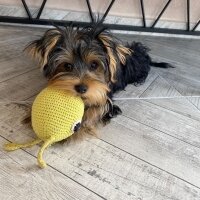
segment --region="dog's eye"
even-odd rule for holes
[[[90,65],[90,70],[93,71],[97,69],[99,65],[98,64],[97,62],[93,61]]]
[[[73,70],[73,65],[69,63],[65,63],[64,66],[65,70],[68,72],[72,72]]]

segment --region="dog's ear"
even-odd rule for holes
[[[119,61],[123,64],[125,65],[126,61],[126,56],[131,54],[132,53],[131,49],[130,49],[126,47],[121,44],[118,44],[112,37],[112,36],[107,35],[103,33],[100,33],[98,36],[98,38],[102,43],[103,44],[107,54],[108,55],[109,63],[110,78],[111,82],[115,82],[116,81],[115,78],[118,64],[116,63]]]
[[[30,43],[25,49],[25,50],[30,56],[38,61],[42,69],[47,63],[48,59],[48,57],[50,53],[54,48],[60,39],[61,39],[62,35],[61,31],[60,31],[57,29],[49,29],[51,30],[47,30],[44,35],[43,35],[41,39],[36,40]]]
[[[127,55],[131,55],[131,54],[133,51],[129,48],[128,48],[121,44],[118,44],[116,47],[116,51],[120,61],[124,66],[126,62],[126,57]]]

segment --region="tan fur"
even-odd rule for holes
[[[65,78],[67,77],[63,77],[63,80],[61,75],[61,78],[57,79],[53,79],[49,81],[49,85],[50,85],[58,89],[69,91],[73,94],[76,95],[77,95],[76,91],[74,90],[74,86],[78,84],[80,84],[80,80],[76,78],[69,77]]]
[[[99,123],[102,118],[107,111],[107,104],[105,105],[99,106],[95,106],[87,108],[86,109],[84,113],[81,129],[76,133],[71,136],[68,141],[74,141],[81,140],[87,136],[93,136],[97,137],[97,129],[100,124],[101,123]]]
[[[40,46],[37,46],[37,41],[34,42],[29,45],[25,48],[25,51],[34,59],[38,60],[39,63],[41,68],[43,68],[47,62],[48,56],[51,51],[55,46],[57,42],[60,38],[61,37],[61,33],[56,29],[50,29],[52,30],[48,30],[43,37],[44,47],[43,46],[44,54],[45,55],[42,55],[42,51]],[[54,35],[53,37],[51,36]]]
[[[116,49],[117,51],[117,53],[121,63],[125,65],[126,61],[126,55],[131,55],[132,51],[132,50],[120,44],[121,45],[118,45]]]
[[[93,105],[104,105],[106,103],[107,99],[107,93],[109,90],[109,89],[105,84],[101,83],[98,81],[87,79],[82,82],[88,86],[88,90],[83,96],[83,98],[87,98],[83,101],[85,101],[86,105],[90,106]]]
[[[80,78],[74,77],[64,76],[65,73],[58,73],[54,78],[49,81],[49,85],[50,84],[58,89],[60,89],[70,91],[75,95],[81,95],[81,96],[84,101],[85,105],[89,106],[94,105],[105,105],[105,104],[107,100],[107,93],[109,90],[108,86],[104,83],[99,81],[97,81],[97,77],[91,73],[86,74],[85,76]],[[82,94],[80,94],[76,93],[75,88],[74,90],[75,85],[79,85],[77,84],[84,84],[88,86],[88,90],[86,93]]]
[[[107,112],[108,108],[106,102],[107,104],[107,95],[106,95],[109,90],[109,88],[104,84],[94,79],[97,77],[93,77],[92,74],[87,74],[83,79],[68,77],[62,76],[61,72],[60,74],[60,78],[56,77],[53,81],[53,79],[48,83],[55,87],[59,89],[71,91],[74,95],[80,95],[82,98],[86,107],[83,118],[81,129],[76,133],[71,136],[67,141],[74,141],[83,139],[84,137],[89,135],[92,136],[97,136],[96,129],[99,124],[100,121],[105,113]],[[76,85],[81,83],[84,84],[88,86],[88,91],[82,95],[77,93],[76,92],[74,88],[75,84]]]
[[[115,79],[116,68],[117,62],[113,53],[113,51],[110,46],[110,41],[113,39],[105,35],[101,34],[99,36],[100,41],[101,40],[105,47],[107,51],[107,53],[109,57],[109,67],[111,75],[111,81],[113,82],[117,81]]]
[[[117,81],[115,79],[115,76],[117,68],[117,61],[113,52],[112,48],[109,46],[111,46],[112,38],[108,36],[101,34],[100,33],[99,38],[105,46],[107,53],[109,57],[109,67],[111,75],[111,81],[113,82]],[[126,56],[131,54],[132,53],[131,49],[128,48],[120,44],[116,47],[117,54],[119,58],[121,63],[124,64],[126,63]]]

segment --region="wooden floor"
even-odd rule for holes
[[[21,120],[25,114],[35,95],[44,87],[46,83],[35,63],[27,58],[22,51],[25,45],[30,41],[39,37],[45,29],[33,28],[25,28],[1,26],[0,31],[0,162],[0,200],[6,200],[11,199],[16,200],[35,199],[44,200],[48,199],[65,200],[77,199],[84,200],[98,199],[127,200],[199,200],[200,196],[200,40],[160,37],[121,35],[122,39],[126,41],[141,41],[152,49],[151,54],[154,60],[160,60],[169,62],[175,65],[175,69],[163,69],[153,68],[145,84],[137,87],[131,85],[124,91],[116,95],[116,104],[120,105],[123,111],[122,115],[116,118],[107,126],[101,130],[99,138],[87,139],[80,143],[62,144],[56,144],[49,149],[44,156],[49,166],[44,170],[39,169],[36,164],[36,158],[38,146],[8,153],[2,150],[2,145],[9,141],[26,141],[35,136],[30,128],[21,124]]]

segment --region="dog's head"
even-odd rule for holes
[[[42,38],[31,43],[27,48],[29,52],[34,58],[38,60],[44,74],[49,79],[49,83],[60,89],[69,90],[75,94],[80,96],[88,106],[95,105],[104,105],[108,99],[107,95],[109,91],[109,84],[116,82],[116,74],[119,63],[126,63],[126,55],[131,53],[129,49],[125,47],[107,31],[104,27],[94,24],[89,27],[81,28],[75,28],[71,26],[66,28],[65,27],[61,28],[59,27],[46,31]]]

